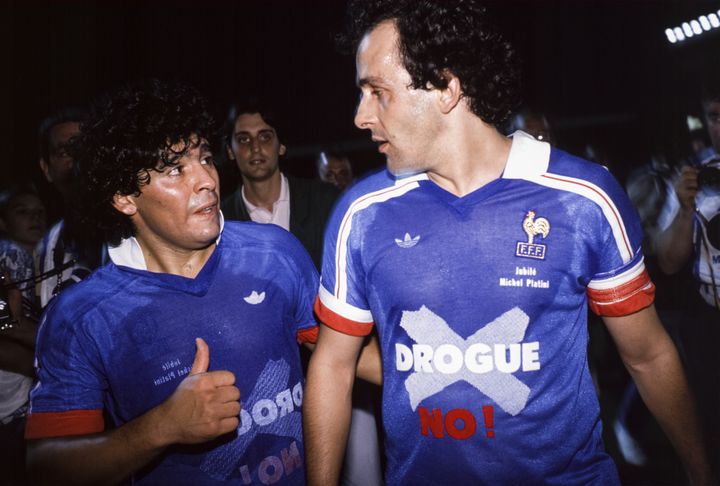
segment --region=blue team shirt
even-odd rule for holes
[[[242,396],[241,424],[236,432],[199,446],[171,446],[158,463],[134,476],[137,482],[151,484],[210,484],[229,482],[236,484],[304,484],[304,455],[301,422],[303,383],[297,340],[311,339],[317,329],[311,309],[318,282],[317,274],[307,253],[292,235],[277,226],[230,222],[225,225],[218,246],[195,279],[160,273],[110,263],[54,299],[45,315],[38,337],[38,384],[32,393],[27,435],[31,438],[92,433],[102,430],[101,410],[105,409],[118,427],[166,400],[190,370],[195,354],[195,337],[202,337],[210,347],[210,370],[228,370],[234,373]]]
[[[327,229],[321,286],[315,309],[324,323],[347,334],[366,335],[376,325],[384,360],[383,417],[386,434],[387,484],[610,484],[619,482],[615,466],[603,449],[598,404],[587,363],[587,301],[600,315],[617,316],[634,312],[652,303],[654,289],[642,264],[640,224],[625,194],[606,169],[563,153],[520,132],[516,134],[503,176],[461,199],[445,191],[422,174],[397,180],[383,171],[356,185],[339,203]]]

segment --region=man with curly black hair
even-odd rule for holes
[[[83,126],[82,135],[72,144],[72,153],[84,176],[86,223],[103,231],[110,243],[110,263],[52,301],[43,320],[37,346],[38,386],[33,390],[26,434],[29,444],[29,467],[39,481],[50,483],[116,483],[131,476],[134,482],[150,484],[212,484],[223,482],[305,484],[301,423],[302,375],[297,342],[313,342],[317,331],[311,305],[319,281],[313,263],[298,241],[276,226],[223,221],[219,208],[219,186],[209,142],[214,139],[213,123],[199,94],[186,86],[152,81],[122,89]]]
[[[640,225],[628,199],[607,170],[556,149],[520,131],[507,139],[497,129],[517,104],[519,79],[516,54],[479,3],[471,0],[357,0],[350,5],[351,37],[356,45],[357,83],[361,93],[354,124],[370,131],[389,168],[356,184],[339,200],[326,232],[321,284],[315,309],[323,324],[309,368],[304,415],[310,484],[336,484],[349,418],[349,400],[354,363],[365,336],[376,326],[382,351],[384,380],[383,409],[387,458],[387,484],[618,484],[618,475],[613,461],[603,450],[597,398],[587,366],[587,307],[602,316],[643,396],[679,451],[694,482],[707,482],[709,475],[685,378],[675,348],[659,322],[653,306],[654,288],[643,265]]]

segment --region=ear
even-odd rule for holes
[[[285,155],[287,151],[286,146],[285,147],[282,143],[279,148],[279,155]]]
[[[230,144],[226,143],[225,145],[227,153],[228,159],[233,161],[236,160],[233,152],[231,148]]]
[[[447,87],[441,90],[439,99],[441,112],[446,114],[453,110],[458,104],[462,98],[462,89],[460,79],[449,71],[443,74],[447,81]]]
[[[53,182],[50,174],[49,167],[48,163],[46,162],[44,158],[40,158],[39,163],[41,169],[46,179],[49,183]]]
[[[137,213],[137,207],[134,200],[135,198],[131,195],[121,195],[117,192],[113,197],[112,205],[115,209],[124,214],[130,217]]]

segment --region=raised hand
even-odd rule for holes
[[[184,443],[188,444],[205,442],[237,428],[239,424],[240,402],[240,390],[234,386],[235,380],[233,373],[226,371],[216,371],[208,372],[210,357],[209,347],[203,339],[196,338],[196,355],[189,374],[179,385],[175,391],[160,407],[162,425],[160,429],[168,444],[177,443]]]

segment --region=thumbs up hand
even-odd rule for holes
[[[208,371],[210,356],[209,347],[203,339],[196,337],[196,354],[189,374],[179,385],[173,394],[161,405],[163,425],[160,429],[168,444],[177,443],[193,444],[207,441],[237,428],[239,424],[240,402],[240,390],[234,386],[235,380],[234,374],[228,371]]]

